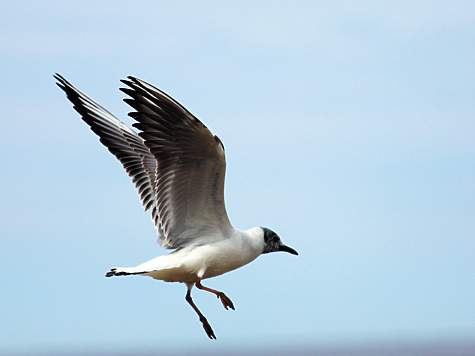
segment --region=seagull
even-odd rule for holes
[[[217,339],[208,321],[192,300],[191,293],[193,286],[216,295],[226,310],[235,308],[231,299],[222,292],[203,286],[202,280],[218,276],[246,265],[262,254],[280,251],[298,255],[295,250],[283,244],[279,236],[273,231],[264,227],[255,227],[245,231],[232,227],[224,203],[225,153],[223,143],[199,120],[170,96],[142,80],[129,76],[127,80],[120,81],[128,87],[119,89],[130,97],[123,100],[134,109],[129,115],[136,121],[133,125],[139,132],[134,131],[59,74],[54,74],[57,84],[64,92],[82,118],[99,137],[101,142],[122,164],[137,189],[144,211],[151,210],[151,216],[159,237],[157,242],[164,248],[174,250],[170,253],[157,257],[136,267],[114,268],[106,273],[105,277],[133,275],[147,276],[167,282],[182,282],[187,288],[185,299],[197,314],[209,339]]]

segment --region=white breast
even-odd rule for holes
[[[263,238],[259,236],[259,231],[255,230],[261,228],[255,228],[247,231],[236,230],[231,237],[214,243],[201,246],[191,246],[153,260],[146,263],[151,268],[153,264],[162,266],[158,269],[145,274],[157,279],[172,282],[195,282],[198,276],[203,279],[217,276],[246,265],[255,259],[262,253],[264,245]]]

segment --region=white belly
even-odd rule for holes
[[[260,255],[262,251],[261,246],[254,247],[241,238],[233,238],[202,246],[190,248],[185,248],[165,256],[161,256],[140,266],[146,267],[150,272],[144,274],[153,278],[169,282],[184,282],[195,283],[198,277],[203,279],[210,278],[220,275],[245,265],[252,261]]]

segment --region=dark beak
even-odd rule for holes
[[[287,246],[282,244],[282,245],[279,246],[278,250],[281,251],[290,253],[294,255],[298,255],[297,251],[296,251],[293,249]]]

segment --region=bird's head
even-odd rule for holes
[[[261,227],[264,233],[264,249],[262,253],[266,253],[282,251],[290,253],[296,255],[298,255],[297,251],[283,244],[279,236],[273,231],[267,228]]]

